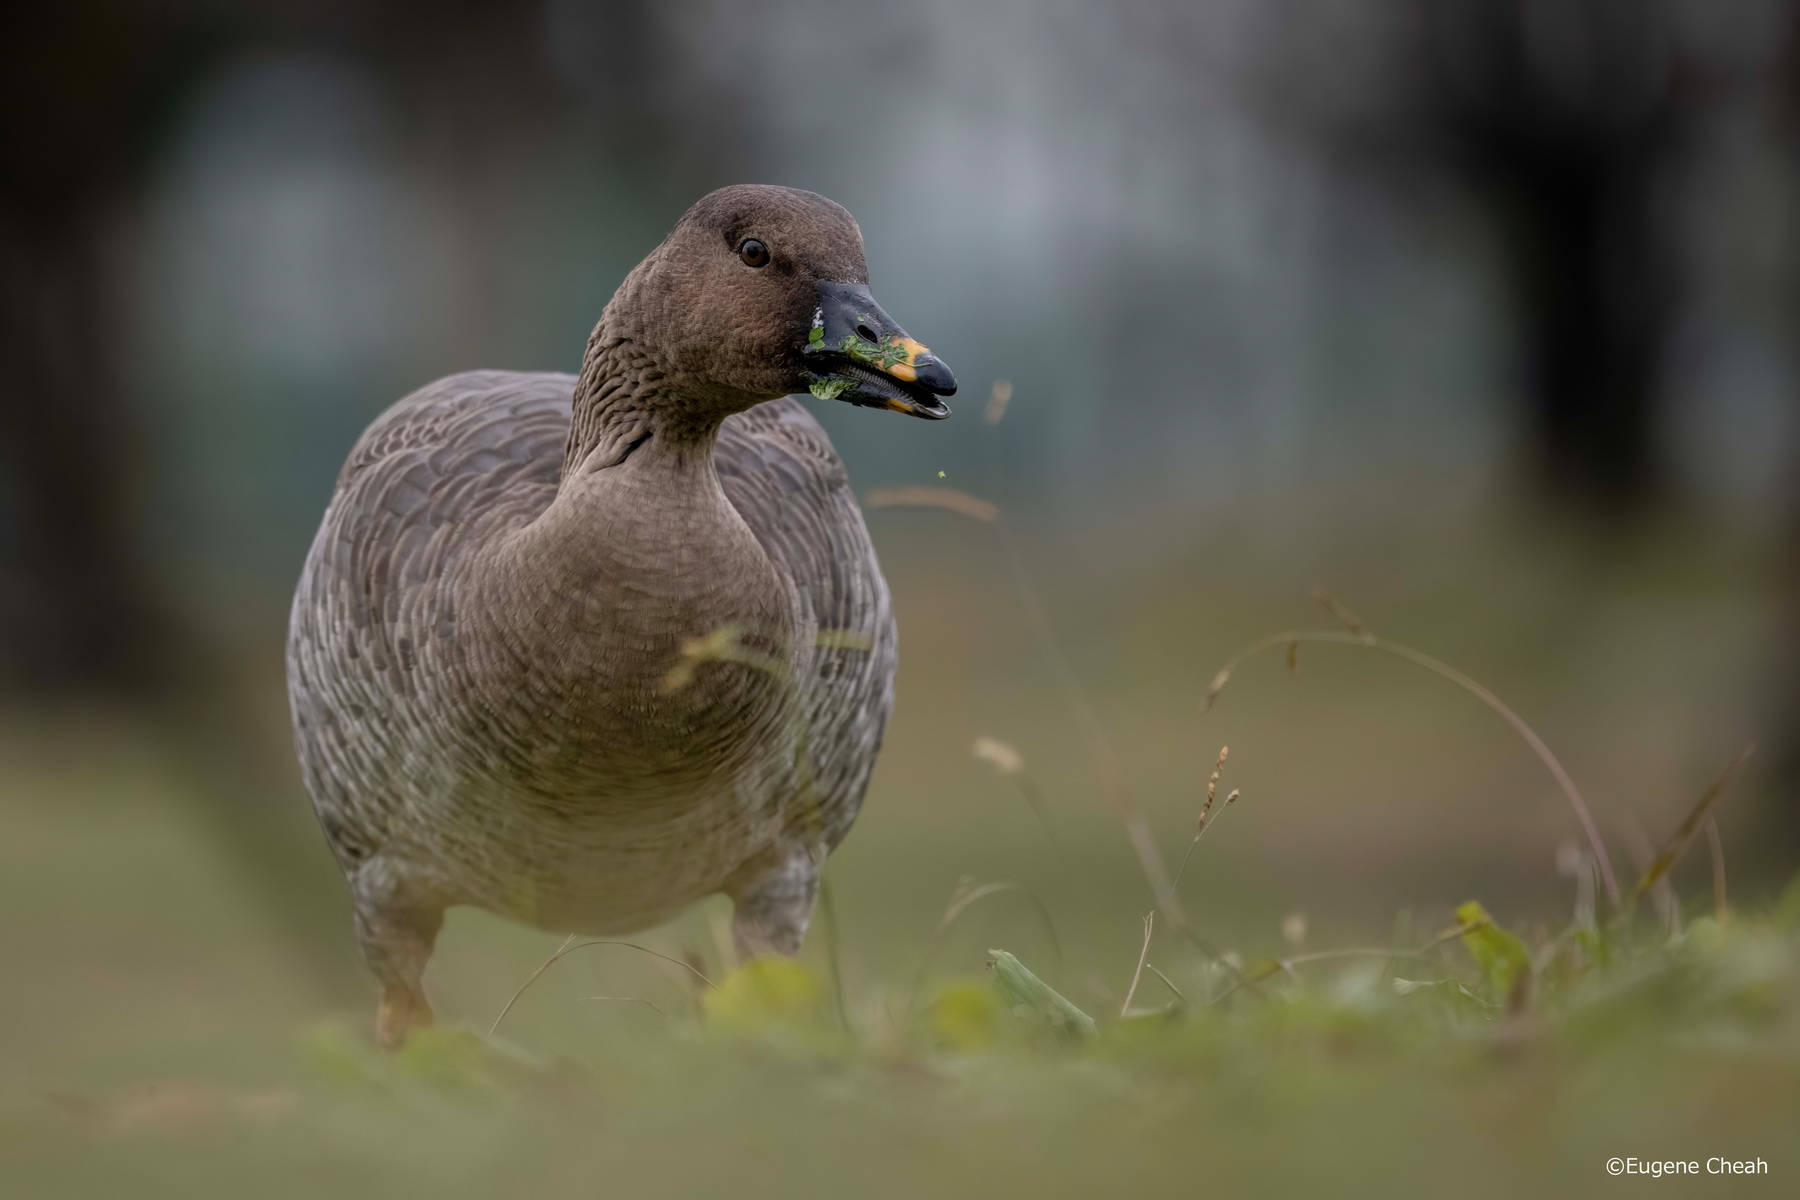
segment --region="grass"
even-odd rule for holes
[[[1580,910],[1561,928],[1522,935],[1502,928],[1476,903],[1416,948],[1288,951],[1275,958],[1170,958],[1155,1001],[1090,1015],[1000,948],[980,975],[935,977],[916,1011],[887,988],[858,991],[840,1016],[821,967],[764,960],[696,985],[694,1008],[654,1007],[628,1040],[603,1034],[617,1016],[589,1014],[589,1032],[552,1051],[454,1025],[426,1032],[390,1058],[343,1025],[311,1026],[245,1075],[201,1070],[148,1083],[67,1091],[0,1109],[0,1181],[10,1195],[301,1196],[331,1194],[785,1196],[1090,1195],[1142,1189],[1264,1194],[1514,1194],[1520,1187],[1582,1195],[1601,1185],[1607,1158],[1766,1161],[1770,1175],[1674,1181],[1772,1195],[1799,1165],[1792,1133],[1800,1113],[1800,885],[1765,910],[1714,912],[1671,929],[1641,912],[1596,925]],[[949,922],[990,891],[968,888],[953,902]]]
[[[1147,913],[1129,990],[1117,1011],[1079,1004],[1037,975],[1063,976],[1050,954],[1032,963],[996,947],[975,974],[932,971],[948,935],[983,902],[1023,892],[1006,884],[961,883],[923,948],[910,995],[881,982],[832,999],[836,961],[762,962],[710,979],[685,957],[608,939],[564,943],[515,987],[493,1021],[533,1004],[565,1013],[561,1037],[529,1023],[518,1041],[457,1022],[424,1034],[392,1058],[374,1051],[359,1025],[285,1018],[292,1033],[270,1039],[220,1029],[221,1043],[0,1103],[0,1195],[587,1195],[754,1196],[1086,1195],[1179,1189],[1251,1194],[1589,1194],[1611,1159],[1766,1161],[1771,1175],[1665,1179],[1658,1186],[1773,1194],[1799,1165],[1791,1132],[1800,1113],[1800,883],[1775,904],[1734,910],[1709,886],[1691,906],[1708,914],[1672,924],[1634,907],[1597,921],[1593,862],[1583,855],[1571,913],[1559,926],[1514,933],[1471,903],[1444,929],[1388,947],[1312,947],[1300,922],[1276,955],[1207,954],[1178,939],[1150,958],[1156,908]],[[580,952],[620,954],[664,975],[664,992],[605,995],[642,1015],[579,1005],[590,985],[559,978]],[[1643,895],[1668,872],[1725,790],[1720,781],[1675,832],[1631,895]],[[1198,876],[1228,845],[1216,836],[1183,863]],[[1203,803],[1212,830],[1227,808]],[[1207,791],[1216,800],[1222,753]]]
[[[1800,887],[1765,895],[1722,871],[1739,863],[1730,778],[1644,816],[1660,837],[1609,909],[1594,850],[1564,846],[1561,876],[1510,894],[1493,880],[1527,875],[1571,828],[1568,809],[1536,804],[1544,774],[1483,709],[1443,704],[1441,684],[1307,667],[1306,685],[1278,695],[1243,671],[1225,708],[1194,724],[1217,647],[1196,649],[1171,629],[1231,626],[1229,615],[1149,612],[1133,624],[1171,670],[1074,691],[1092,719],[1069,719],[1067,685],[1096,659],[1078,637],[1040,695],[957,689],[958,669],[999,634],[906,615],[956,595],[957,569],[923,583],[890,560],[909,640],[901,712],[867,817],[831,867],[832,903],[799,962],[733,969],[712,945],[719,905],[627,943],[563,943],[472,913],[454,913],[430,981],[446,1024],[389,1059],[367,1043],[367,986],[340,936],[324,956],[293,953],[255,902],[255,878],[192,801],[193,783],[131,731],[0,729],[0,1196],[652,1196],[1587,1195],[1611,1184],[1606,1159],[1699,1161],[1701,1176],[1657,1181],[1674,1194],[1785,1194],[1800,1164]],[[285,800],[269,820],[317,854],[309,882],[282,902],[325,907],[328,929],[343,927],[341,889],[303,817]],[[1535,857],[1455,849],[1486,834],[1457,798],[1488,786],[1513,807],[1509,828]],[[1109,782],[1090,756],[1095,730],[1132,776],[1125,809],[1069,801]],[[1358,901],[1397,892],[1413,907],[1387,933],[1308,894]],[[1386,722],[1419,740],[1333,751],[1326,718],[1369,742]],[[1120,812],[1137,812],[1156,860],[1183,863],[1155,885],[1141,839],[1120,835]],[[1708,1176],[1707,1159],[1763,1159],[1767,1176]],[[1381,839],[1357,844],[1333,820],[1349,805]],[[1397,844],[1417,865],[1399,879],[1370,848]],[[1416,777],[1436,805],[1402,806],[1386,794]],[[1571,776],[1581,771],[1592,727],[1569,735]],[[1649,744],[1626,765],[1675,774]],[[1601,794],[1590,793],[1597,826],[1617,830]],[[1041,638],[1050,622],[1042,604],[1023,632]],[[905,687],[942,679],[926,704]],[[1309,862],[1345,863],[1321,884]],[[1284,821],[1327,831],[1299,841]]]

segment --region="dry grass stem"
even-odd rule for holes
[[[815,636],[815,644],[820,648],[835,648],[873,651],[875,644],[875,639],[870,633],[847,629],[820,629]]]
[[[1041,790],[1030,775],[1021,774],[1013,778],[1014,785],[1032,812],[1057,856],[1067,864],[1067,856],[1056,833],[1048,812],[1048,805]]]
[[[1193,859],[1193,849],[1201,844],[1201,838],[1206,836],[1206,830],[1213,828],[1205,813],[1201,813],[1201,824],[1196,828],[1186,850],[1181,857],[1181,863],[1175,867],[1175,878],[1169,887],[1181,887],[1181,877],[1188,872],[1188,861]],[[1231,792],[1226,797],[1226,809],[1237,803],[1238,792],[1237,788],[1231,788]]]
[[[1556,858],[1557,873],[1574,880],[1576,887],[1576,899],[1573,915],[1573,925],[1579,928],[1590,929],[1598,927],[1595,901],[1596,873],[1591,856],[1573,842],[1565,842],[1559,848]]]
[[[1621,819],[1621,825],[1634,868],[1641,879],[1649,874],[1656,857],[1655,846],[1642,823],[1634,814],[1628,813]],[[1665,874],[1647,889],[1658,917],[1662,920],[1671,934],[1677,932],[1681,926],[1678,900],[1674,893],[1671,879]],[[1642,893],[1634,888],[1631,897],[1633,902],[1641,898]]]
[[[928,940],[907,1001],[906,1012],[906,1025],[910,1025],[927,972],[950,929],[973,904],[985,898],[1004,893],[1016,893],[1031,904],[1040,917],[1051,940],[1056,962],[1055,976],[1060,980],[1063,967],[1063,953],[1059,936],[1048,908],[1035,892],[1015,882],[1001,881],[976,886],[966,876],[957,885],[944,912]]]
[[[867,495],[867,502],[872,507],[933,507],[949,510],[985,523],[993,523],[999,519],[999,509],[994,504],[955,489],[932,487],[873,488]]]
[[[691,684],[700,665],[710,662],[734,662],[764,671],[785,682],[789,681],[789,667],[785,661],[742,644],[738,630],[728,626],[715,630],[703,637],[686,640],[680,649],[676,664],[665,676],[661,686],[665,693],[675,692]],[[844,631],[827,631],[831,634],[842,634]]]
[[[1212,679],[1201,705],[1202,714],[1209,711],[1239,665],[1269,648],[1306,643],[1357,645],[1381,651],[1418,665],[1464,689],[1501,717],[1529,746],[1550,773],[1570,805],[1582,827],[1609,896],[1616,909],[1623,907],[1623,899],[1604,843],[1588,807],[1572,778],[1542,738],[1514,711],[1483,685],[1442,661],[1411,648],[1376,638],[1367,632],[1288,631],[1259,640],[1230,658]]]
[[[1361,959],[1428,958],[1432,957],[1428,950],[1409,950],[1366,948],[1341,949],[1313,951],[1276,959],[1285,970],[1312,963],[1342,959]]]
[[[1047,803],[1041,790],[1025,769],[1024,758],[1014,747],[995,738],[984,736],[976,739],[972,747],[974,757],[991,764],[1000,776],[1011,779],[1059,857],[1066,861],[1066,856],[1052,824]]]
[[[700,665],[710,662],[738,663],[766,673],[784,689],[791,704],[789,730],[793,740],[799,822],[816,836],[820,833],[820,808],[810,744],[811,730],[800,691],[787,660],[743,644],[739,630],[727,625],[699,638],[685,640],[675,662],[661,682],[661,690],[669,694],[691,685]],[[823,629],[816,633],[816,644],[822,648],[873,649],[874,638],[853,630]],[[811,847],[817,860],[822,862],[827,853],[822,844]]]
[[[1185,1005],[1187,1001],[1185,995],[1175,983],[1152,963],[1146,959],[1145,967],[1161,981],[1176,997],[1179,1002]]]
[[[1720,922],[1726,921],[1728,913],[1728,904],[1725,861],[1722,840],[1714,818],[1709,815],[1705,825],[1712,860],[1715,919]]]
[[[1727,789],[1742,766],[1754,752],[1754,746],[1746,746],[1699,799],[1682,824],[1671,837],[1660,854],[1653,860],[1640,879],[1635,890],[1635,897],[1641,897],[1653,886],[1665,877],[1682,855]]]
[[[1315,951],[1266,961],[1260,971],[1254,962],[1238,973],[1238,981],[1208,1002],[1215,1005],[1245,987],[1260,983],[1280,973],[1297,978],[1295,967],[1316,962],[1343,959],[1432,959],[1435,951],[1445,944],[1492,924],[1489,919],[1462,923],[1440,932],[1424,945],[1412,950],[1397,948],[1382,949],[1360,948]]]
[[[1127,1014],[1142,976],[1153,935],[1155,914],[1154,909],[1143,917],[1143,938],[1139,957],[1129,987],[1120,1008],[1120,1017],[1124,1018]]]
[[[1025,614],[1055,674],[1076,721],[1088,743],[1090,756],[1102,791],[1120,819],[1158,905],[1172,928],[1188,933],[1188,922],[1174,894],[1168,870],[1149,826],[1134,802],[1114,747],[1062,649],[1031,579],[1019,547],[997,506],[959,491],[935,488],[902,488],[872,490],[866,498],[872,507],[916,506],[944,508],[995,526]]]
[[[528,989],[555,963],[574,951],[588,947],[605,945],[625,947],[675,965],[715,990],[717,985],[691,964],[635,943],[608,939],[595,939],[575,943],[575,935],[570,935],[520,986],[511,996],[490,1027],[489,1036],[493,1036],[510,1010]]]
[[[819,887],[819,906],[824,927],[826,953],[834,1000],[841,1024],[846,1032],[852,1032],[845,992],[841,962],[841,935],[834,894],[828,877],[821,871]]]
[[[639,997],[595,995],[583,997],[584,1000],[593,1001],[609,1001],[641,1004],[651,1009],[666,1019],[669,1015],[666,1011],[647,999]]]
[[[975,738],[971,751],[975,758],[990,763],[1001,776],[1018,775],[1024,768],[1023,756],[1011,745],[989,736]]]
[[[1363,624],[1357,616],[1333,594],[1320,587],[1314,587],[1313,592],[1314,599],[1350,633],[1368,645],[1374,645],[1377,639]],[[1290,661],[1297,653],[1297,645],[1290,644]]]
[[[708,926],[713,942],[714,950],[725,974],[732,972],[740,965],[737,955],[737,948],[731,928],[731,918],[722,911],[716,910],[709,917]]]
[[[1196,831],[1203,829],[1208,819],[1217,794],[1217,786],[1229,753],[1229,746],[1222,746],[1217,757],[1215,767],[1208,781],[1204,803],[1198,818]]]

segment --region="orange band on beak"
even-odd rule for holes
[[[906,351],[906,358],[887,369],[889,374],[905,382],[913,382],[917,380],[916,361],[920,355],[929,354],[929,348],[911,337],[896,338],[895,344]]]

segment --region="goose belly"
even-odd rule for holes
[[[804,821],[791,799],[799,792],[790,759],[773,750],[731,774],[695,781],[611,787],[590,777],[559,782],[556,786],[468,774],[452,784],[413,798],[419,817],[396,841],[408,843],[400,854],[429,864],[451,903],[469,903],[551,931],[605,934],[644,928],[717,891],[739,867]]]

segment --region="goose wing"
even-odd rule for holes
[[[808,727],[808,744],[827,845],[835,845],[848,828],[860,806],[891,709],[897,638],[888,590],[843,465],[822,428],[796,397],[786,397],[733,416],[722,427],[714,458],[725,493],[794,588],[815,644],[800,656],[800,685]]]
[[[347,870],[374,854],[386,843],[398,792],[389,773],[402,769],[406,756],[389,752],[414,718],[415,662],[428,641],[453,646],[454,617],[445,578],[455,560],[501,528],[530,522],[555,496],[569,427],[572,375],[482,371],[447,377],[402,398],[370,425],[347,458],[296,590],[286,651],[298,758],[329,844]]]

